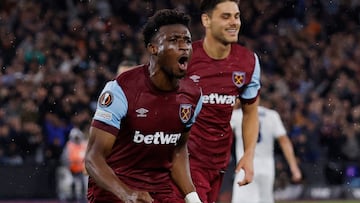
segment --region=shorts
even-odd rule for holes
[[[207,169],[203,168],[191,168],[191,170],[192,180],[195,186],[197,192],[200,198],[203,203],[214,203],[218,200],[217,199],[220,192],[222,182],[224,175],[224,171]],[[173,183],[173,187],[174,191],[177,195],[178,199],[175,203],[183,203],[185,202],[183,198],[184,198],[179,189]]]

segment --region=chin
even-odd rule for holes
[[[175,75],[175,76],[177,79],[181,79],[185,77],[186,74],[177,74],[179,75]]]
[[[236,36],[234,37],[230,37],[228,40],[229,43],[236,43],[238,41],[238,37]]]

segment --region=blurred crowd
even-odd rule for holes
[[[141,29],[148,16],[152,15],[154,11],[163,8],[175,8],[186,11],[192,16],[191,30],[194,41],[204,36],[198,8],[199,1],[181,0],[159,0],[155,1],[127,0],[0,0],[0,165],[11,165],[58,163],[72,128],[80,129],[86,136],[95,109],[97,97],[105,82],[116,76],[119,64],[125,61],[140,64],[147,60],[141,35]],[[240,2],[242,24],[239,42],[259,54],[262,70],[262,97],[266,98],[281,115],[293,143],[298,160],[305,170],[305,181],[309,180],[313,166],[325,171],[325,184],[351,184],[352,178],[359,177],[360,149],[360,2],[356,0],[288,0],[282,1],[260,0]],[[277,154],[277,188],[288,182],[287,167],[281,156]],[[317,163],[325,163],[322,167]]]

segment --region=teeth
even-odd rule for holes
[[[184,64],[178,64],[180,65],[180,69],[185,70],[187,69],[187,62],[182,63]]]

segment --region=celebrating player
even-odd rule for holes
[[[171,180],[173,179],[188,202],[195,203],[200,201],[190,176],[189,169],[187,146],[188,132],[201,108],[201,92],[199,88],[194,88],[193,82],[188,79],[183,79],[187,70],[187,65],[192,53],[191,36],[189,29],[189,17],[183,13],[173,10],[159,10],[146,24],[143,32],[145,45],[150,55],[149,64],[140,66],[121,74],[114,80],[107,83],[100,95],[90,131],[90,138],[86,156],[86,167],[90,176],[88,194],[88,201],[94,203],[106,202],[131,203],[139,202],[148,203],[174,203],[176,197],[172,190]]]
[[[241,25],[238,1],[234,0],[203,0],[200,5],[202,14],[201,19],[202,23],[205,28],[205,35],[204,39],[193,43],[193,56],[190,62],[188,72],[188,77],[193,80],[196,84],[202,88],[203,96],[203,107],[197,119],[191,130],[188,144],[190,165],[192,178],[198,193],[202,201],[212,203],[216,201],[218,196],[225,170],[229,162],[231,147],[233,136],[230,124],[230,120],[233,108],[236,98],[240,98],[242,102],[242,108],[244,112],[243,123],[243,133],[245,149],[245,153],[237,165],[236,171],[245,170],[245,179],[239,184],[244,185],[252,181],[253,177],[253,163],[254,153],[258,132],[258,117],[257,110],[258,102],[257,100],[260,88],[260,67],[257,55],[237,43],[239,30]]]

